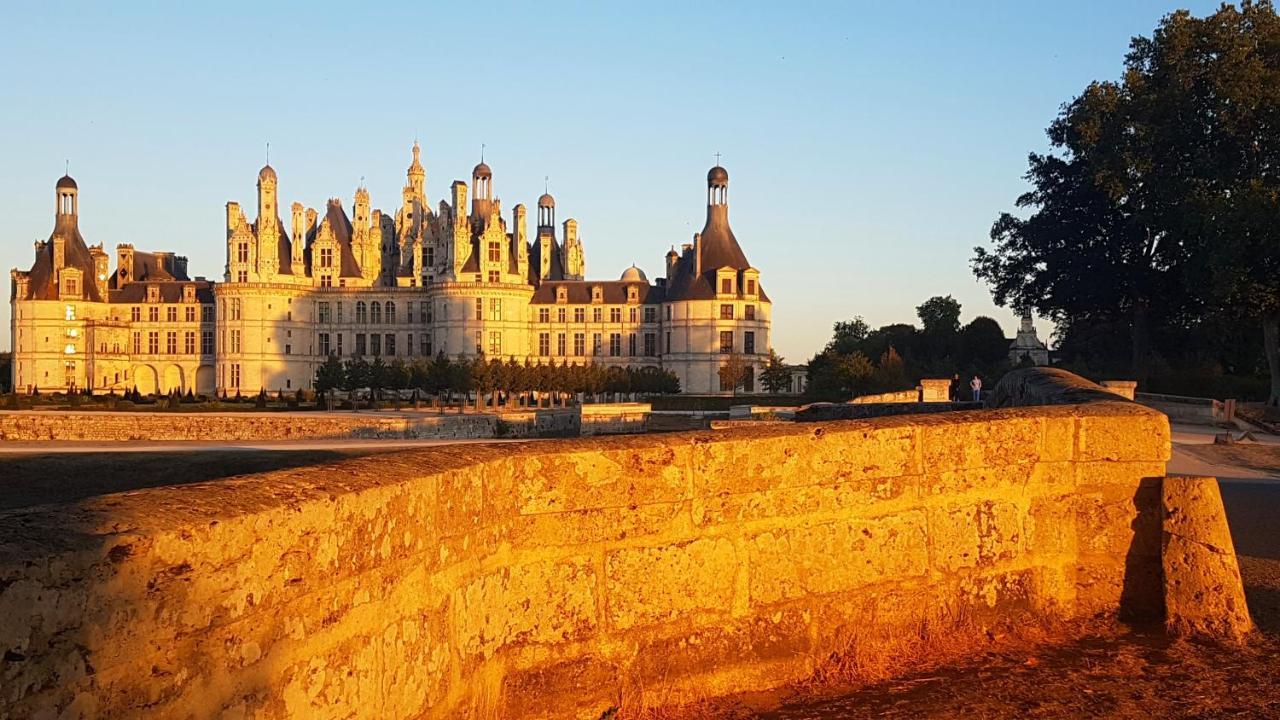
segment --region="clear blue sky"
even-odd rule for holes
[[[1141,0],[1053,3],[1020,1],[961,3],[421,3],[369,11],[354,3],[187,3],[12,3],[0,33],[0,267],[30,267],[33,243],[52,231],[53,187],[66,158],[81,190],[81,228],[88,242],[177,251],[188,256],[193,273],[220,279],[224,261],[224,202],[235,199],[251,209],[265,142],[280,177],[282,207],[296,200],[319,209],[333,195],[348,204],[362,175],[378,208],[395,208],[415,134],[423,144],[429,195],[436,204],[454,179],[468,179],[483,142],[503,206],[533,205],[548,174],[561,217],[579,219],[590,278],[613,278],[634,261],[654,277],[662,274],[662,255],[702,227],[705,172],[719,151],[731,175],[731,221],[774,302],[774,347],[792,361],[804,361],[824,344],[834,321],[862,314],[871,325],[915,321],[914,307],[931,295],[952,294],[963,303],[963,319],[990,314],[1012,335],[1017,322],[973,279],[967,261],[996,218],[1023,191],[1026,154],[1046,147],[1043,130],[1063,103],[1094,79],[1116,79],[1131,35],[1149,33],[1174,4]],[[9,305],[3,304],[1,349],[9,348]],[[1189,9],[1203,15],[1217,3],[1192,2]]]

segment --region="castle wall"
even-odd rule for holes
[[[8,659],[0,668],[0,707],[6,715],[314,717],[601,717],[610,707],[668,704],[802,680],[834,652],[900,669],[925,626],[931,642],[955,646],[1001,619],[1044,621],[1126,611],[1156,613],[1160,602],[1159,491],[1148,492],[1170,453],[1165,416],[1118,400],[1088,404],[675,434],[420,450],[201,484],[143,490],[69,505],[9,512],[0,525],[0,642]]]

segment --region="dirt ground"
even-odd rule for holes
[[[1280,481],[1223,482],[1222,491],[1251,612],[1259,631],[1244,648],[1169,639],[1160,629],[1111,626],[1088,628],[1082,638],[1068,643],[1004,648],[956,666],[924,671],[890,681],[857,688],[826,688],[821,694],[798,692],[780,707],[764,711],[741,708],[722,711],[721,717],[752,717],[758,720],[829,720],[849,718],[963,718],[975,720],[1012,720],[1024,718],[1198,718],[1280,718]],[[1257,445],[1213,446],[1181,446],[1200,460],[1280,474],[1280,447]]]

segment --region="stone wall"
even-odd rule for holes
[[[671,704],[802,680],[834,653],[852,653],[862,662],[891,661],[926,634],[937,642],[1021,613],[1045,620],[1115,613],[1160,613],[1160,490],[1147,479],[1162,476],[1170,442],[1165,416],[1108,395],[1110,402],[673,434],[426,449],[209,483],[147,490],[0,515],[0,717],[136,717],[599,718],[608,708]]]
[[[496,414],[469,414],[417,412],[305,412],[295,413],[243,412],[215,413],[27,411],[0,412],[0,441],[235,441],[307,439],[464,439],[540,437],[575,437],[581,435],[642,433],[649,405],[636,403],[590,404],[566,409],[523,410]]]
[[[456,439],[506,437],[531,437],[537,435],[536,413],[531,411],[500,414],[461,414],[346,412],[257,413],[249,412],[212,413],[28,411],[0,412],[0,441],[253,441],[303,439],[414,439],[427,438]]]

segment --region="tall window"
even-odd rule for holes
[[[210,304],[201,306],[201,322],[206,323],[214,321],[215,315],[214,306]]]
[[[232,298],[230,310],[230,320],[241,320],[241,298]]]
[[[643,347],[644,355],[648,357],[656,356],[657,352],[656,343],[656,337],[655,333],[649,332],[644,334]]]
[[[489,339],[488,354],[492,357],[499,357],[502,353],[502,333],[499,331],[491,331],[489,334]]]
[[[731,320],[734,316],[734,308],[733,304],[720,304],[720,319],[725,320]]]
[[[414,304],[411,300],[406,303],[406,322],[410,324],[414,322]]]
[[[752,331],[746,331],[744,335],[743,353],[747,354],[755,354],[755,333]]]
[[[420,337],[420,354],[424,356],[430,356],[433,354],[432,341],[432,337],[430,333],[423,333]]]
[[[592,316],[593,318],[593,322],[598,323],[602,322],[602,309],[598,307],[593,308]]]
[[[393,333],[387,333],[384,338],[385,342],[385,351],[388,356],[396,356],[396,335]]]
[[[632,306],[629,310],[629,321],[632,323],[636,323],[638,320],[638,308]]]
[[[474,303],[474,320],[483,320],[483,298],[475,298]]]
[[[242,242],[237,244],[237,261],[241,263],[249,263],[249,246],[247,242]]]
[[[132,353],[137,354],[141,354],[141,333],[137,331],[132,333]]]
[[[478,330],[474,332],[474,341],[475,353],[479,355],[483,354],[484,348],[483,349],[482,331]]]
[[[562,332],[557,334],[557,356],[566,356],[566,334]]]
[[[177,322],[178,316],[178,308],[173,306],[166,308],[166,321],[172,323]]]
[[[577,307],[579,308],[574,308],[573,314],[573,319],[575,323],[581,323],[585,322],[585,308]]]
[[[231,330],[230,345],[230,352],[235,353],[241,353],[241,337],[240,330]]]
[[[231,386],[237,389],[240,385],[241,379],[241,369],[240,364],[234,362],[231,366]]]
[[[149,322],[159,322],[159,308],[154,306],[149,308],[148,316]]]
[[[617,357],[621,356],[621,333],[610,333],[610,346],[609,355],[612,357]]]
[[[565,323],[567,320],[567,310],[564,308],[559,308],[557,312],[557,321],[560,323]]]
[[[148,334],[148,353],[154,355],[159,353],[159,333],[156,331],[150,331]]]
[[[364,356],[367,352],[367,336],[363,333],[357,333],[355,336],[355,356]]]
[[[370,324],[380,324],[382,320],[381,303],[375,301],[370,304]]]
[[[575,333],[573,337],[573,354],[576,356],[585,356],[585,333]]]
[[[734,335],[733,331],[720,331],[720,354],[733,354],[734,339]]]
[[[185,321],[190,323],[191,322],[195,322],[196,318],[196,306],[187,306],[185,309]]]
[[[391,301],[387,301],[385,305],[385,315],[387,324],[395,324],[396,320],[396,308],[395,303]]]
[[[370,354],[376,357],[377,356],[381,355],[381,344],[382,336],[376,332],[369,335],[369,346]]]
[[[131,320],[134,322],[140,322],[141,318],[141,308],[138,306],[133,306],[131,309]]]
[[[333,249],[326,247],[320,249],[320,267],[325,268],[333,268]]]
[[[414,343],[414,337],[412,333],[408,333],[406,337],[405,350],[407,356],[413,356],[415,348]]]
[[[203,355],[210,356],[214,354],[214,333],[210,330],[201,330],[201,354]]]
[[[491,283],[501,283],[501,278],[500,271],[491,269],[487,272],[488,282]]]
[[[543,323],[550,323],[550,310],[547,308],[539,308],[538,313],[538,322]]]
[[[644,307],[644,323],[653,323],[657,321],[657,308],[652,306]]]
[[[184,334],[184,353],[190,355],[196,354],[196,340],[194,331],[186,331]]]
[[[733,283],[732,279],[728,278],[724,278],[721,282],[721,294],[733,294]]]
[[[628,337],[628,356],[635,356],[637,352],[637,337],[635,333],[630,333]]]
[[[331,307],[329,302],[318,302],[318,321],[323,324],[327,324],[331,322]]]
[[[490,300],[490,320],[497,321],[502,321],[502,300],[498,298],[494,298]]]
[[[239,270],[237,273],[237,282],[242,283],[248,283],[248,274],[246,270]],[[234,366],[238,369],[238,364]]]
[[[744,306],[744,316],[746,320],[756,320],[755,311],[755,305],[749,304]]]
[[[488,258],[489,262],[496,263],[501,261],[501,245],[499,241],[490,241],[488,244]]]
[[[356,322],[359,324],[367,324],[368,320],[367,313],[367,304],[363,301],[358,301],[356,304]]]
[[[621,308],[615,308],[610,308],[610,322],[615,323],[620,323],[622,320]]]
[[[746,282],[746,295],[756,295],[756,281],[752,279],[748,279]]]
[[[336,353],[339,357],[343,355],[343,333],[339,332],[336,336]]]
[[[538,342],[538,354],[545,357],[550,355],[550,333],[546,332],[539,333]]]
[[[665,334],[665,354],[671,354],[672,350],[671,349],[672,345],[671,340],[671,332],[667,331]]]
[[[320,355],[327,356],[330,354],[330,333],[318,333],[318,346]]]
[[[602,354],[602,333],[593,333],[592,340],[592,356],[598,356]]]

